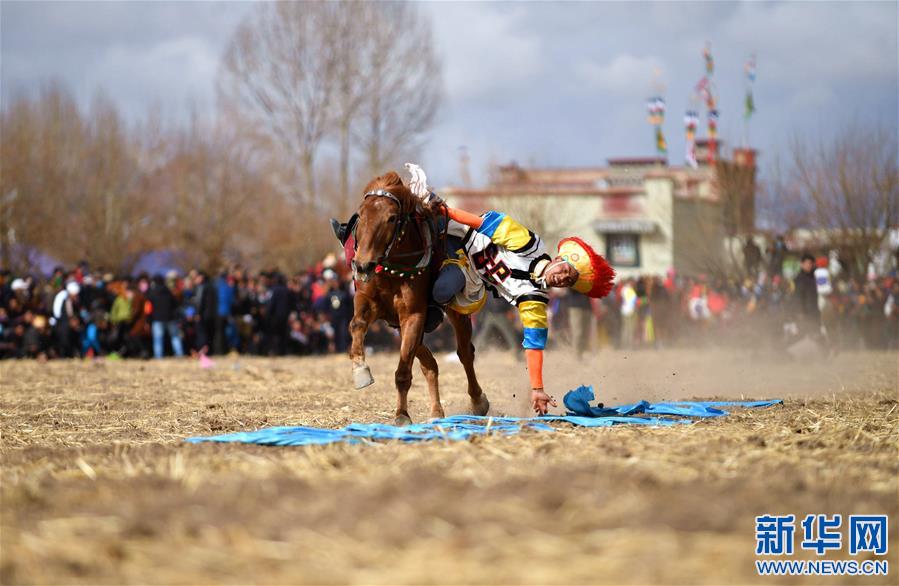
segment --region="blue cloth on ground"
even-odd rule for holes
[[[569,412],[563,416],[546,416],[534,418],[496,417],[465,415],[456,415],[428,422],[401,427],[384,424],[352,424],[340,429],[326,429],[303,426],[286,426],[214,436],[187,438],[187,442],[231,442],[278,446],[320,445],[340,442],[361,443],[379,440],[397,440],[405,442],[414,442],[434,440],[462,440],[489,434],[514,435],[523,430],[546,432],[554,431],[548,422],[563,422],[582,427],[608,427],[625,424],[634,425],[667,426],[693,423],[693,418],[721,417],[728,414],[719,407],[729,406],[746,407],[767,407],[783,402],[779,400],[746,402],[733,401],[715,402],[675,402],[651,404],[645,401],[630,405],[608,408],[591,407],[588,403],[594,399],[592,387],[582,386],[566,394],[563,401]]]
[[[720,417],[728,414],[719,407],[732,406],[747,408],[767,407],[782,403],[782,400],[755,401],[667,402],[651,404],[646,401],[615,407],[608,407],[590,406],[589,403],[595,399],[592,386],[581,386],[565,394],[563,401],[569,415],[588,417],[630,416],[635,414],[670,415],[690,417]]]

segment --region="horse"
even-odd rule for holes
[[[423,342],[432,268],[443,244],[435,221],[436,215],[411,192],[396,172],[391,171],[370,181],[365,188],[361,204],[350,228],[353,232],[355,250],[351,264],[355,281],[354,314],[349,326],[352,342],[349,350],[355,389],[362,389],[375,382],[365,360],[364,339],[370,325],[376,319],[384,319],[389,325],[399,328],[401,340],[399,362],[394,375],[397,397],[395,425],[411,425],[406,396],[411,385],[413,360],[417,357],[430,391],[430,418],[443,418],[444,414],[439,393],[437,360]],[[471,342],[472,328],[470,317],[448,309],[446,313],[455,333],[458,355],[466,374],[472,414],[486,415],[490,403],[477,380],[474,367],[474,348]]]

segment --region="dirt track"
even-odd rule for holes
[[[483,438],[471,442],[302,448],[184,444],[182,437],[287,424],[340,426],[353,421],[392,421],[392,356],[372,360],[377,385],[361,392],[351,390],[348,362],[344,357],[275,360],[223,358],[208,372],[190,361],[79,363],[0,363],[2,495],[1,583],[513,583],[778,582],[754,576],[754,516],[766,513],[890,513],[890,577],[831,579],[832,583],[894,583],[898,566],[899,414],[896,356],[843,354],[830,364],[799,368],[791,363],[749,360],[724,351],[603,353],[598,359],[576,363],[551,353],[546,369],[554,391],[591,382],[606,403],[699,397],[787,398],[784,408],[738,412],[727,418],[673,428],[558,429],[557,433]],[[496,414],[525,414],[524,367],[506,355],[484,354],[477,365]],[[443,400],[449,414],[466,408],[461,366],[441,360]],[[427,393],[418,375],[410,396],[413,420],[427,416]]]

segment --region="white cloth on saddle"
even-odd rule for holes
[[[412,163],[405,163],[405,167],[411,175],[409,182],[409,188],[411,192],[425,203],[429,202],[432,195],[432,191],[428,185],[427,181],[427,177],[424,171],[419,165]]]

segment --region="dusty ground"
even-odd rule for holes
[[[547,368],[554,394],[581,383],[594,384],[605,403],[700,397],[786,398],[784,408],[738,412],[727,418],[672,428],[558,429],[558,433],[482,438],[471,442],[282,448],[235,445],[185,445],[183,437],[288,424],[339,426],[353,421],[392,421],[394,356],[371,360],[377,384],[364,391],[351,391],[348,361],[342,357],[307,359],[220,359],[212,370],[203,370],[193,361],[12,363],[0,363],[0,454],[2,465],[1,583],[626,583],[777,583],[754,575],[754,516],[766,513],[889,513],[891,577],[830,579],[830,583],[897,583],[899,435],[896,356],[845,354],[830,363],[804,367],[716,350],[600,354],[577,362],[551,353]],[[496,414],[525,414],[524,367],[506,355],[486,353],[477,363]],[[466,405],[461,366],[441,360],[443,388],[448,413],[462,412]],[[412,419],[422,420],[427,414],[426,391],[419,375],[412,390]]]

